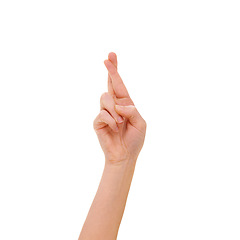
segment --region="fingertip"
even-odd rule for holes
[[[113,59],[117,58],[117,56],[115,52],[110,52],[108,55],[108,59],[111,60],[115,60]]]
[[[120,124],[124,122],[124,119],[119,115],[117,118],[117,122]]]
[[[109,72],[114,72],[115,71],[115,67],[113,63],[109,60],[105,60],[104,63]]]
[[[117,69],[118,62],[117,61],[117,57],[116,53],[112,52],[110,52],[108,56],[108,58],[113,64]]]
[[[104,63],[106,67],[106,62],[109,60],[104,60]]]
[[[117,125],[114,129],[115,132],[118,132],[119,130],[118,126]]]

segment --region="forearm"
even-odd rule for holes
[[[100,99],[100,111],[94,120],[93,126],[98,138],[100,144],[105,156],[105,166],[98,189],[80,234],[79,240],[116,240],[119,228],[121,222],[134,172],[136,161],[143,146],[147,127],[146,122],[142,117],[135,106],[117,70],[117,57],[115,53],[110,53],[107,60],[104,63],[108,71],[108,92],[103,93]]]
[[[132,179],[134,172],[136,160],[132,161],[128,160],[119,164],[106,164],[103,173],[98,189],[81,232],[78,240],[116,240],[118,231],[124,211]]]

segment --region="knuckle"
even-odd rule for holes
[[[92,124],[93,124],[93,128],[95,129],[99,118],[99,114],[94,120]]]
[[[93,123],[94,125],[96,123],[99,117],[99,114],[94,118]]]
[[[147,123],[142,117],[140,124],[141,129],[145,130],[143,131],[145,132],[147,127]]]
[[[105,99],[109,96],[109,93],[108,92],[104,92],[101,96],[101,98],[100,96],[101,101]]]
[[[109,111],[113,112],[114,108],[114,102],[113,97],[107,92],[105,92],[101,95],[100,102],[101,109],[105,109]]]
[[[140,129],[139,129],[144,135],[146,133],[146,129],[145,125],[140,125]]]
[[[146,132],[147,127],[147,123],[143,118],[143,128]]]
[[[146,130],[147,127],[147,123],[143,118],[143,125]]]
[[[106,117],[107,111],[103,109],[104,110],[101,110],[99,114],[99,118],[101,119],[105,117]]]

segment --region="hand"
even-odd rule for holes
[[[137,110],[117,70],[117,57],[115,53],[111,52],[108,56],[108,60],[105,60],[104,63],[108,71],[108,92],[103,93],[100,100],[100,112],[93,122],[93,126],[99,140],[102,149],[105,155],[106,164],[118,164],[127,161],[136,161],[139,154],[143,146],[147,126],[146,122],[141,116]]]

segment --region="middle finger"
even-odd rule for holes
[[[115,67],[117,68],[117,57],[115,53],[111,52],[110,52],[108,56],[108,60],[112,62]],[[108,74],[108,92],[113,96],[115,96],[115,93],[113,89],[112,80],[109,73]]]

